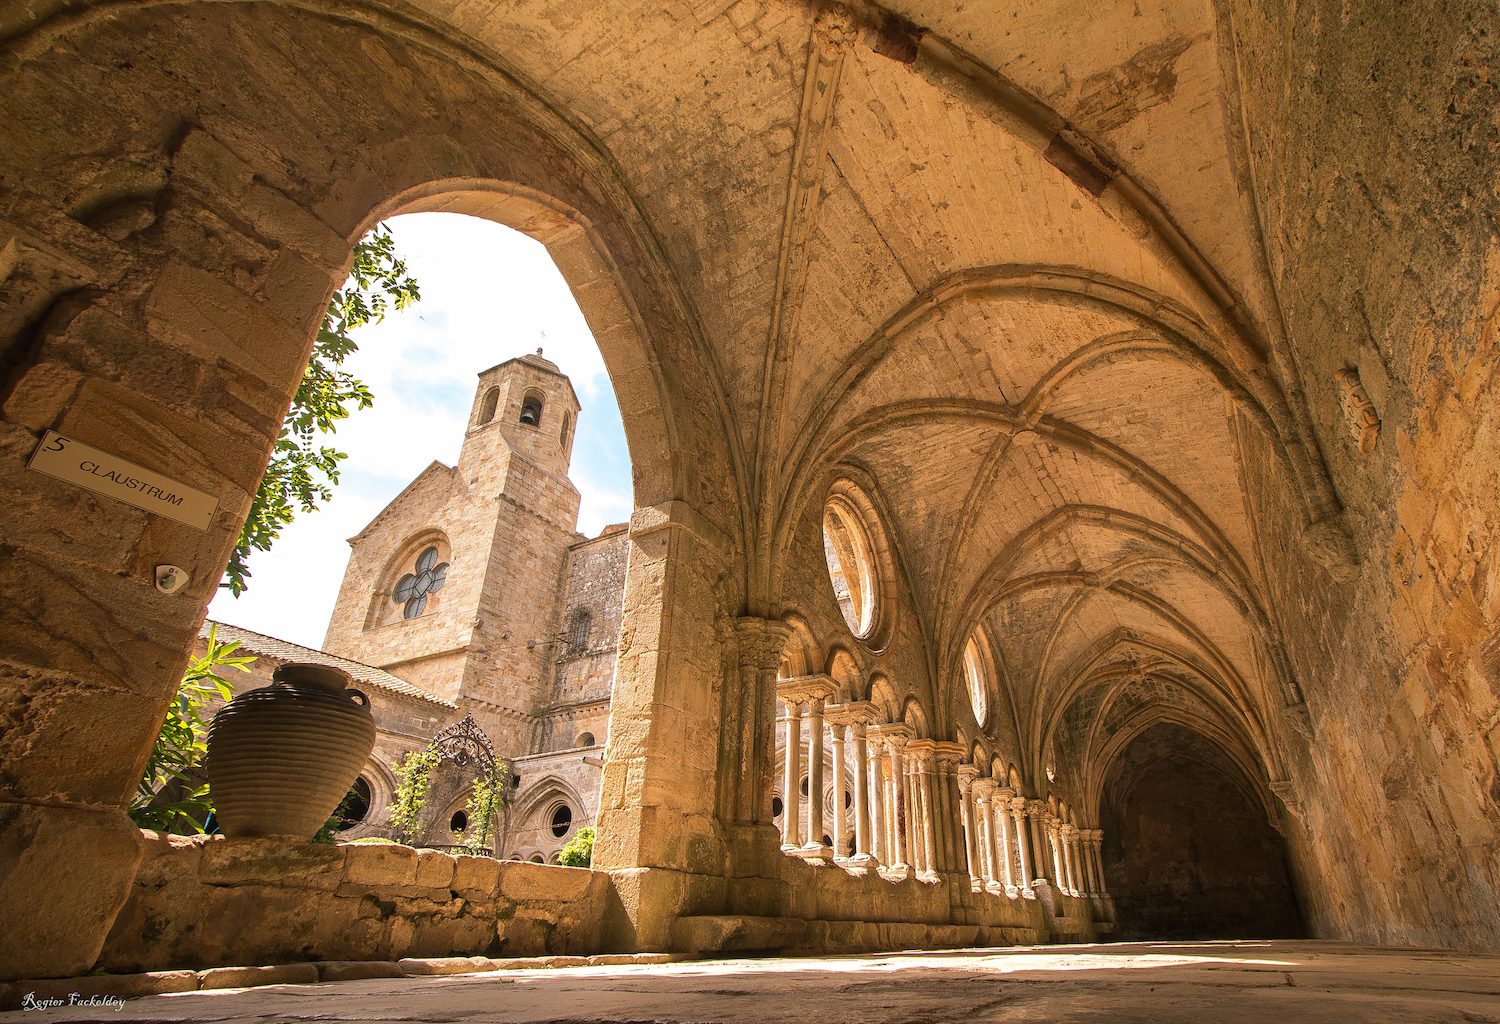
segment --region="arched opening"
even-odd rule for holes
[[[372,803],[372,792],[370,784],[362,775],[355,782],[336,812],[339,822],[337,830],[341,832],[351,829],[365,821]]]
[[[478,421],[480,425],[489,424],[494,418],[496,411],[500,393],[498,388],[492,388],[485,394]]]
[[[464,831],[468,826],[467,814],[461,810],[455,812],[451,817],[449,823],[449,830],[454,833],[458,833]]]
[[[1173,723],[1162,721],[1132,740],[1109,768],[1101,800],[1100,824],[1104,834],[1102,856],[1107,888],[1115,899],[1122,939],[1290,938],[1305,934],[1281,836],[1271,827],[1254,785],[1222,748],[1197,732]]]
[[[593,734],[589,732],[584,732],[579,735],[575,741],[575,747],[583,748],[595,746],[596,742]]]
[[[553,836],[559,838],[566,836],[572,827],[573,817],[572,809],[566,804],[561,804],[553,812],[550,819],[550,828]]]
[[[543,409],[543,398],[538,394],[532,393],[526,395],[523,400],[519,420],[521,424],[534,427],[540,426]]]

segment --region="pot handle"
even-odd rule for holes
[[[366,708],[370,707],[370,701],[367,695],[361,691],[353,689],[348,689],[344,692],[349,695],[351,699],[356,698],[361,707]]]

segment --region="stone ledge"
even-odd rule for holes
[[[392,961],[332,961],[317,963],[320,982],[333,982],[406,977],[405,973],[398,964]]]
[[[148,995],[199,990],[198,972],[185,970],[125,975],[102,975],[63,979],[48,979],[0,984],[0,1010],[18,1010],[24,1008],[23,1000],[30,994],[36,1001],[62,999],[65,1006],[75,993],[81,1001],[94,997],[108,997],[130,999]]]
[[[316,983],[320,980],[318,967],[311,963],[258,967],[233,967],[213,968],[198,972],[199,988],[203,990],[258,987],[267,985]]]

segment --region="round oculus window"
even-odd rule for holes
[[[826,505],[823,525],[824,545],[827,567],[836,600],[847,624],[856,637],[865,638],[873,632],[877,618],[877,603],[879,587],[874,560],[874,547],[859,511],[844,497],[836,496]]]
[[[976,638],[971,637],[965,649],[963,666],[969,696],[976,723],[983,728],[986,724],[988,687],[984,667],[984,662],[979,650]]]

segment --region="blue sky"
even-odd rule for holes
[[[500,225],[455,214],[419,214],[390,220],[396,247],[420,285],[421,302],[355,334],[360,349],[344,365],[375,392],[375,406],[346,419],[330,443],[348,454],[333,499],[317,512],[300,515],[269,551],[252,555],[250,589],[237,599],[223,589],[209,607],[209,617],[314,648],[320,648],[348,557],[347,538],[354,536],[433,459],[452,465],[457,458],[479,371],[539,348],[569,376],[581,404],[570,476],[582,496],[578,531],[593,537],[606,525],[627,520],[632,509],[630,466],[618,409],[599,351],[563,279],[541,245]]]

